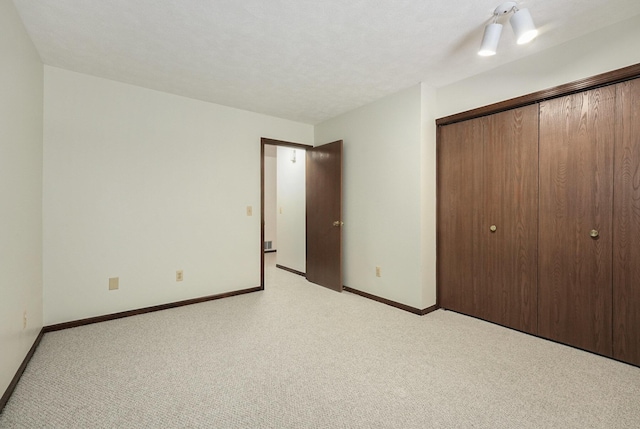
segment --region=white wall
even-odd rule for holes
[[[309,143],[313,140],[313,126],[225,107],[45,66],[44,134],[44,306],[45,325],[259,286],[260,282],[260,138],[265,137]],[[120,290],[108,292],[108,277],[120,277]],[[184,282],[175,282],[175,272],[184,269]],[[253,217],[246,216],[246,206],[253,206]]]
[[[437,161],[436,150],[436,128],[435,124],[436,114],[436,90],[423,83],[421,87],[421,143],[420,160],[421,164],[420,175],[421,188],[420,192],[421,220],[421,264],[422,286],[422,305],[418,308],[423,309],[436,305],[436,216],[436,185],[435,174]]]
[[[277,250],[277,162],[277,151],[275,146],[269,145],[265,145],[264,170],[264,201],[265,241],[272,241],[272,250]]]
[[[0,110],[0,270],[2,277],[0,288],[0,396],[4,393],[42,327],[42,135],[43,67],[38,54],[26,33],[12,2],[7,0],[1,0],[0,5],[0,51],[2,55],[0,62]],[[27,327],[23,330],[23,313],[27,310]]]
[[[441,88],[437,89],[437,117],[442,117],[520,96],[635,64],[640,63],[640,15],[536,54]]]
[[[317,125],[315,131],[315,145],[344,139],[344,194],[343,198],[344,236],[344,285],[417,308],[424,308],[422,264],[421,213],[421,159],[423,143],[421,132],[422,123],[421,116],[422,93],[420,84]],[[380,266],[382,276],[378,278],[375,274],[375,266]]]
[[[291,161],[293,149],[279,146],[277,150],[277,239],[278,243],[277,264],[302,272],[306,272],[306,207],[305,162],[306,150],[296,149],[296,163]]]

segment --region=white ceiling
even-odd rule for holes
[[[452,0],[186,0],[174,1],[140,0],[13,0],[45,64],[264,114],[315,124],[420,82],[439,87],[578,37],[589,32],[640,14],[640,0],[522,0],[518,4],[529,9],[542,34],[530,45],[516,46],[510,26],[505,25],[497,56],[485,58],[476,55],[485,25],[501,0],[456,1]]]

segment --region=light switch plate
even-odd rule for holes
[[[119,277],[115,277],[113,278],[109,278],[109,290],[115,290],[119,289]]]

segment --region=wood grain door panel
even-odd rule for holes
[[[481,284],[481,316],[487,320],[530,333],[537,333],[537,259],[538,209],[538,109],[537,104],[492,115],[485,117],[484,138],[484,158],[482,222],[479,227],[481,248],[478,257],[483,263],[477,279]],[[490,226],[496,225],[496,231],[491,233]]]
[[[309,281],[337,291],[343,291],[342,232],[342,151],[343,143],[341,139],[335,142],[315,147],[306,151],[306,227],[307,243],[306,276]]]
[[[613,357],[640,366],[640,79],[617,84],[617,131],[615,157],[614,233],[613,270]]]
[[[475,119],[441,127],[439,131],[438,154],[438,228],[437,245],[438,253],[437,262],[438,266],[439,302],[441,307],[467,314],[475,315],[480,301],[479,291],[475,289],[474,266],[477,262],[474,258],[474,247],[478,246],[475,228],[479,225],[477,196],[480,190],[480,185],[482,154],[482,119]]]
[[[615,88],[609,86],[540,103],[540,177],[538,331],[539,335],[601,354],[610,355],[612,351],[612,261],[613,154],[615,133]],[[595,240],[589,235],[593,228],[600,233]]]

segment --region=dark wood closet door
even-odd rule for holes
[[[537,333],[537,274],[538,194],[538,109],[537,104],[492,115],[485,118],[484,137],[484,159],[483,192],[480,231],[480,250],[476,256],[482,262],[481,269],[475,279],[481,297],[480,317],[493,322],[531,333]]]
[[[614,266],[613,290],[613,357],[640,366],[640,78],[617,85],[617,132],[615,156],[614,236],[613,262]]]
[[[539,335],[587,350],[606,355],[612,354],[612,250],[613,156],[615,132],[615,86],[611,86],[540,103],[540,188],[538,330]]]
[[[476,235],[478,220],[478,211],[482,155],[482,123],[480,119],[476,119],[440,127],[439,132],[438,159],[438,234],[437,241],[438,255],[437,259],[439,303],[441,307],[467,314],[474,315],[480,298],[474,288],[474,264],[478,262],[474,257],[474,246],[479,245]]]

